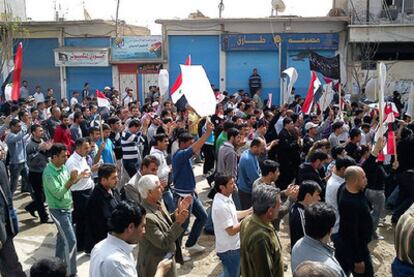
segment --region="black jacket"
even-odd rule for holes
[[[377,157],[376,157],[371,154],[368,158],[363,164],[362,167],[366,175],[367,179],[367,187],[368,189],[377,190],[384,190],[385,188],[385,184],[386,180],[389,176],[385,170],[383,164],[381,163],[377,163],[376,161]]]
[[[17,230],[15,227],[12,217],[13,216],[11,212],[13,209],[12,194],[10,190],[9,179],[6,168],[3,161],[0,160],[0,242],[4,243],[8,239],[13,237],[17,234]]]
[[[86,252],[90,253],[93,248],[97,243],[101,241],[107,237],[108,229],[108,221],[113,211],[117,205],[121,200],[120,196],[117,190],[112,190],[112,195],[106,191],[104,187],[100,184],[95,186],[95,187],[88,201],[86,211],[86,240],[85,244]]]
[[[305,215],[304,217],[305,211],[304,212],[305,207],[301,204],[302,203],[296,202],[292,207],[289,212],[289,225],[291,244],[291,249],[292,249],[295,243],[304,236],[305,232]]]
[[[347,256],[352,259],[353,263],[361,262],[365,258],[367,246],[371,240],[373,233],[373,224],[370,212],[369,203],[363,192],[355,193],[350,193],[346,188],[346,186],[341,186],[338,192],[338,209],[340,216],[340,222],[338,234],[338,241],[335,248],[341,248],[341,253],[347,253]]]

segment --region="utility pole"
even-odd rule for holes
[[[223,0],[221,0],[218,6],[219,10],[219,18],[222,18],[222,13],[224,9],[224,5]]]

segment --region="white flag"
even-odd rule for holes
[[[210,84],[204,69],[201,65],[180,65],[181,69],[182,77],[182,81],[181,88],[190,106],[196,111],[198,115],[202,117],[212,115],[215,113],[216,107],[216,98]]]
[[[411,117],[412,120],[414,116],[414,84],[412,81],[411,85],[410,92],[409,96],[407,109],[406,114],[407,115]]]
[[[296,69],[292,67],[290,67],[282,72],[289,76],[289,81],[288,85],[287,90],[284,91],[284,95],[283,104],[289,103],[288,102],[288,100],[292,90],[293,86],[296,81],[298,77],[298,74]]]
[[[382,62],[380,62],[379,65],[378,73],[379,77],[378,76],[379,88],[378,94],[379,106],[379,122],[383,122],[384,120],[384,109],[385,105],[384,101],[385,89],[386,75],[387,73],[385,64]],[[380,123],[379,135],[383,135],[384,133],[383,125],[381,124]]]
[[[158,85],[161,97],[163,101],[163,102],[167,100],[168,96],[169,82],[169,74],[167,70],[165,69],[161,69],[159,73],[158,81]]]

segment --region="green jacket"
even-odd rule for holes
[[[215,148],[216,154],[218,153],[220,148],[224,143],[224,142],[228,141],[228,136],[226,132],[222,131],[218,137],[216,141]]]
[[[43,176],[42,176],[44,192],[46,197],[46,200],[50,209],[66,209],[64,210],[72,209],[72,196],[70,190],[66,189],[65,185],[70,178],[70,174],[65,165],[58,168],[50,161],[43,172]]]
[[[283,277],[284,271],[283,272],[282,249],[281,244],[272,223],[266,224],[259,218],[255,215],[251,215],[242,221],[240,235],[241,242],[240,246],[241,258],[241,272],[243,277],[253,277],[257,276],[264,277]]]

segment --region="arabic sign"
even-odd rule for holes
[[[112,39],[111,48],[111,62],[121,61],[160,61],[162,58],[162,36],[128,36],[120,38],[121,40]]]
[[[222,51],[243,51],[247,50],[264,51],[268,51],[277,50],[280,43],[286,46],[288,50],[305,50],[309,49],[320,50],[338,50],[339,36],[337,33],[315,34],[305,33],[307,34],[298,34],[293,34],[231,34],[222,36]]]
[[[158,64],[143,64],[139,65],[138,70],[139,73],[142,74],[158,74],[161,68],[162,68],[162,64],[156,63]]]
[[[74,66],[78,67],[87,66],[95,66],[104,67],[109,65],[109,49],[105,48],[58,48],[54,50],[55,60],[55,66]]]

